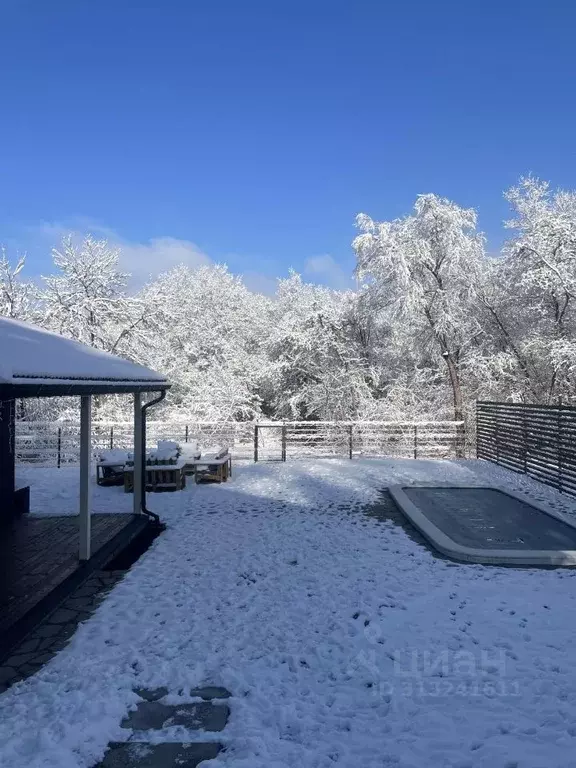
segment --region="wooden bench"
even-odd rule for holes
[[[124,482],[124,463],[101,461],[96,463],[96,476],[97,484],[101,486],[113,486],[122,485]]]
[[[218,458],[206,456],[197,460],[187,462],[187,466],[194,466],[196,484],[205,481],[225,482],[232,477],[232,455],[228,453],[222,457]]]
[[[111,486],[122,485],[124,481],[124,467],[130,456],[129,452],[119,449],[102,450],[96,465],[96,476],[97,484],[103,486]]]

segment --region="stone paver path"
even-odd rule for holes
[[[101,768],[173,768],[194,768],[203,761],[215,758],[221,750],[220,745],[215,743],[188,744],[170,743],[159,744],[133,743],[129,742],[112,744],[109,751],[101,764]]]
[[[190,690],[190,698],[202,698],[204,701],[179,704],[166,704],[161,701],[168,693],[168,688],[140,689],[135,690],[142,700],[135,709],[122,721],[121,727],[132,730],[132,735],[127,742],[112,742],[103,760],[95,768],[194,768],[203,761],[215,758],[223,747],[219,742],[169,743],[150,743],[146,741],[147,732],[174,726],[182,726],[191,731],[219,732],[224,729],[229,715],[229,707],[222,702],[231,695],[225,688],[213,686]]]
[[[122,721],[121,727],[135,731],[146,730],[158,730],[172,726],[181,726],[191,729],[198,729],[208,731],[222,731],[227,721],[229,713],[227,705],[215,705],[210,702],[183,704],[177,706],[167,705],[157,701],[144,701]]]
[[[104,759],[96,768],[195,768],[203,761],[215,758],[223,747],[217,741],[149,744],[145,739],[148,732],[179,725],[190,731],[221,732],[224,728],[229,716],[229,708],[224,701],[231,696],[227,689],[217,686],[206,686],[190,690],[190,697],[203,700],[171,706],[159,701],[170,693],[166,687],[134,690],[143,699],[134,711],[130,712],[120,725],[130,733],[127,741],[110,743]],[[24,639],[0,665],[0,694],[14,683],[35,673],[66,645],[81,621],[87,620],[113,586],[125,575],[126,570],[96,572]]]

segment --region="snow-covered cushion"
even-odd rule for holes
[[[168,440],[158,440],[157,447],[157,452],[161,454],[164,453],[170,453],[179,450],[179,445],[176,441]]]
[[[151,451],[148,457],[151,461],[159,461],[174,460],[178,458],[179,454],[179,446],[177,442],[170,440],[158,440],[157,447],[156,449]]]
[[[164,449],[162,450],[158,449],[149,452],[147,458],[151,463],[170,460],[174,461],[178,459],[178,451],[173,449]]]
[[[188,460],[193,460],[201,458],[201,451],[198,444],[197,440],[192,440],[187,442],[179,444],[179,450],[181,458]]]
[[[100,450],[99,457],[99,463],[110,465],[123,465],[127,462],[130,455],[126,450],[119,449]]]

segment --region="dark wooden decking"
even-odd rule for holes
[[[72,590],[95,570],[101,568],[147,525],[146,519],[125,514],[92,514],[92,559],[81,565],[78,560],[79,537],[77,517],[32,517],[25,515],[0,528],[0,658]]]

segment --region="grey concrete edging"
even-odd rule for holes
[[[389,492],[400,509],[417,530],[440,552],[451,558],[471,563],[492,564],[550,566],[576,566],[576,550],[512,550],[471,548],[458,544],[428,519],[424,513],[406,495],[404,488],[456,488],[496,490],[508,496],[531,506],[538,511],[556,519],[576,530],[576,524],[568,517],[533,501],[528,497],[514,492],[495,487],[451,484],[439,484],[433,485],[399,485],[388,487]]]

